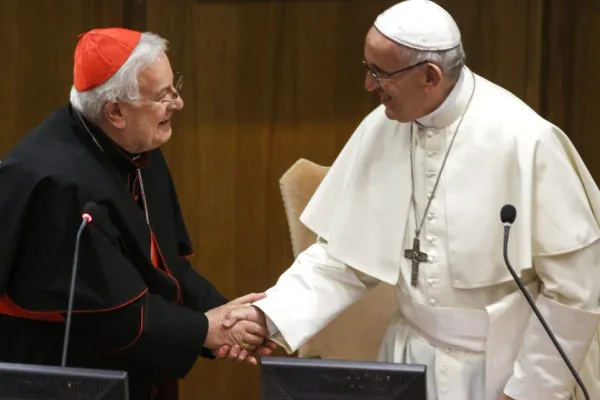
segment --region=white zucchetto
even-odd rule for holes
[[[374,24],[376,28],[385,36],[397,43],[410,48],[428,51],[448,50],[459,45],[461,41],[461,36],[459,28],[450,14],[440,6],[432,1],[426,0],[405,0],[387,9],[378,16]]]

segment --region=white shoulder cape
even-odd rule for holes
[[[500,208],[509,203],[517,208],[517,219],[511,231],[510,256],[516,270],[531,268],[534,256],[564,253],[582,248],[599,237],[600,192],[571,142],[560,129],[543,119],[514,95],[479,76],[475,76],[476,89],[441,178],[440,185],[445,185],[446,224],[449,261],[455,287],[469,288],[482,287],[511,280],[502,257],[503,229],[500,219]],[[414,238],[404,238],[406,222],[411,218],[409,137],[411,124],[395,122],[386,118],[383,106],[379,106],[362,121],[349,140],[301,216],[301,221],[316,234],[328,241],[328,251],[334,257],[360,271],[390,284],[397,283],[405,246]],[[463,107],[465,94],[459,94],[455,107]],[[473,83],[462,85],[469,93]],[[454,130],[457,120],[448,127]]]

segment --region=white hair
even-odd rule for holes
[[[142,34],[139,42],[128,59],[110,79],[101,85],[91,90],[82,92],[76,90],[74,86],[71,88],[70,97],[70,101],[73,107],[83,115],[93,121],[98,122],[102,119],[104,103],[111,101],[113,102],[118,100],[134,102],[141,98],[139,91],[138,76],[140,72],[158,59],[162,52],[168,51],[168,41],[165,39],[153,33],[146,32]]]
[[[465,64],[466,55],[461,42],[459,45],[449,50],[435,51],[426,51],[418,50],[401,46],[401,51],[410,58],[411,64],[426,61],[428,61],[435,64],[441,68],[443,74],[447,75],[452,81],[456,81],[460,77],[460,72]]]

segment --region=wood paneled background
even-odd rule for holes
[[[330,164],[359,121],[378,103],[363,88],[365,74],[361,62],[364,35],[378,13],[396,1],[392,0],[203,1],[193,0],[0,0],[0,54],[4,54],[0,68],[4,89],[0,102],[0,158],[28,131],[56,107],[68,101],[72,70],[72,55],[78,34],[95,27],[124,26],[157,32],[171,40],[170,56],[173,67],[185,73],[184,110],[174,121],[174,136],[164,148],[179,190],[181,202],[196,251],[195,266],[230,297],[266,289],[293,260],[277,180],[296,159],[304,157],[323,164]],[[599,140],[593,112],[600,106],[600,0],[439,0],[455,17],[462,30],[469,65],[474,71],[512,91],[570,135],[595,177],[600,176],[600,158],[595,157]],[[199,360],[191,374],[181,382],[182,399],[259,399],[259,371],[257,367]]]

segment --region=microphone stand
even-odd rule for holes
[[[67,353],[69,340],[73,306],[74,291],[77,271],[80,240],[82,233],[87,225],[92,219],[90,215],[85,212],[82,217],[83,219],[78,230],[76,238],[74,256],[71,279],[67,312],[65,331],[61,364],[62,368],[66,366]]]
[[[577,372],[571,363],[549,327],[535,304],[535,303],[519,278],[513,269],[508,258],[508,238],[511,223],[504,223],[504,243],[503,250],[504,260],[507,267],[514,280],[525,297],[531,308],[540,322],[572,374],[583,393],[586,400],[590,400],[589,394]]]

